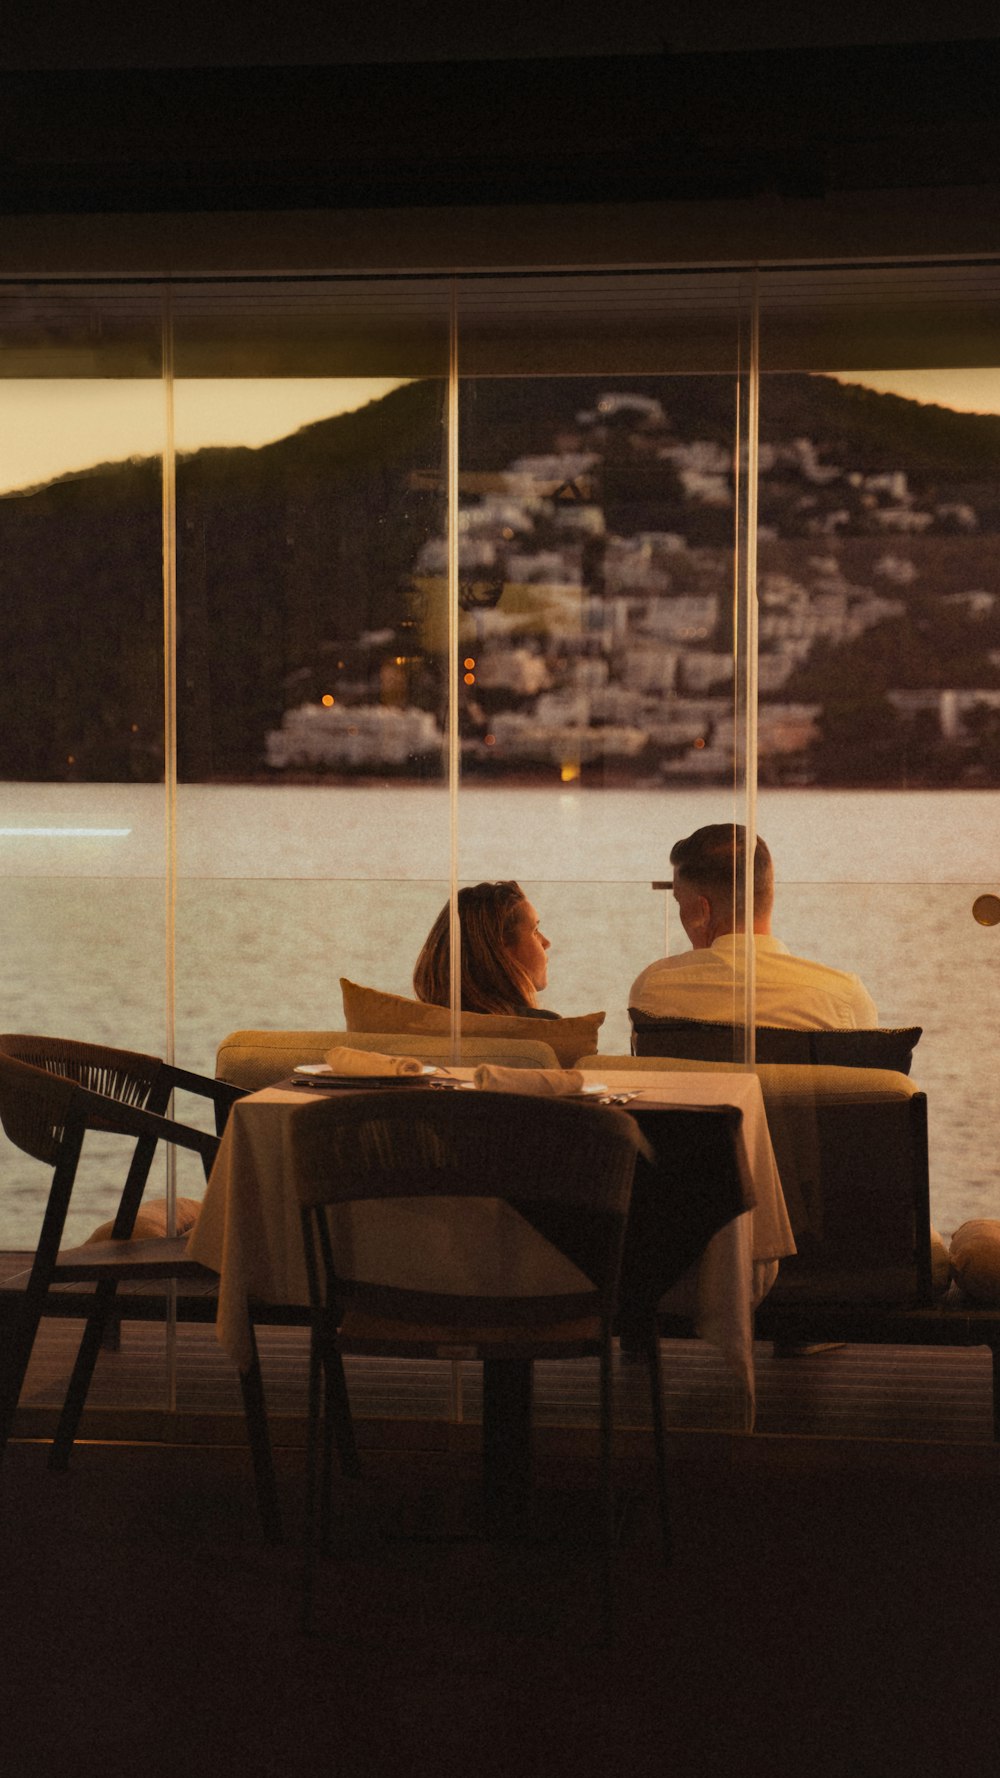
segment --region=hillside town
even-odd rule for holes
[[[725,781],[739,753],[748,639],[734,618],[735,473],[732,452],[713,437],[679,438],[659,399],[612,388],[560,432],[555,449],[461,476],[458,547],[461,616],[459,733],[463,768],[470,773],[556,772],[564,781],[621,775],[634,783]],[[968,491],[891,467],[842,462],[815,438],[761,442],[757,577],[757,751],[761,781],[809,785],[848,772],[934,782],[943,770],[958,782],[979,782],[1000,750],[1000,561]],[[408,619],[395,629],[361,635],[323,698],[291,708],[265,743],[271,769],[352,771],[433,769],[445,744],[447,538],[426,537],[413,564]],[[611,521],[605,487],[611,462],[656,472],[664,527],[627,530]],[[924,685],[908,641],[927,626],[949,644],[928,651],[935,665]]]

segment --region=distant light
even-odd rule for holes
[[[72,837],[77,838],[108,837],[128,837],[132,832],[131,828],[34,827],[0,827],[0,837]]]
[[[706,743],[704,738],[699,737],[693,742],[694,747],[699,750],[704,749]]]
[[[465,657],[463,664],[466,669],[473,669],[476,664],[475,657]]]
[[[578,779],[580,775],[580,768],[578,764],[574,763],[564,763],[561,768],[560,775],[562,783],[569,783]]]
[[[484,736],[484,742],[486,746],[494,746],[496,743],[496,737],[491,733]]]
[[[335,699],[332,694],[327,693],[322,695],[321,702],[325,707],[332,707],[335,703]]]

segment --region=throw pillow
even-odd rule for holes
[[[167,1206],[165,1198],[141,1203],[134,1226],[132,1239],[166,1238],[167,1233]],[[177,1236],[187,1234],[193,1228],[201,1208],[201,1201],[178,1198],[175,1205],[175,1223]],[[98,1226],[88,1237],[86,1244],[111,1239],[114,1218]]]
[[[971,1219],[962,1224],[953,1234],[950,1249],[951,1276],[964,1293],[975,1302],[991,1305],[1000,1304],[1000,1219]]]
[[[606,1016],[603,1011],[574,1017],[541,1020],[513,1015],[462,1013],[460,1017],[461,1036],[517,1038],[551,1045],[563,1067],[573,1066],[581,1056],[597,1050],[597,1033]],[[346,978],[341,978],[346,1029],[353,1032],[418,1032],[446,1034],[450,1031],[450,1009],[357,985]]]

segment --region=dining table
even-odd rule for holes
[[[587,1097],[624,1104],[646,1138],[649,1152],[638,1160],[627,1229],[619,1296],[619,1326],[641,1328],[661,1309],[689,1316],[694,1331],[721,1351],[736,1381],[735,1425],[749,1432],[754,1424],[753,1310],[795,1247],[756,1074],[615,1070],[608,1087],[600,1076],[583,1074]],[[305,1320],[308,1289],[290,1135],[296,1118],[325,1086],[321,1077],[297,1076],[242,1097],[232,1108],[188,1247],[190,1256],[219,1273],[217,1337],[242,1374],[256,1362],[252,1318],[262,1305],[300,1307]],[[545,1264],[545,1233],[525,1225],[511,1206],[478,1202],[466,1227],[457,1229],[453,1207],[431,1204],[427,1214],[445,1219],[424,1243],[403,1239],[387,1254],[384,1227],[364,1225],[364,1206],[350,1206],[349,1216],[363,1218],[342,1228],[358,1276],[363,1274],[367,1243],[375,1242],[383,1281],[419,1284],[414,1255],[425,1244],[434,1255],[435,1283],[442,1282],[442,1263],[455,1269],[463,1288],[474,1290],[477,1263],[496,1241],[535,1243],[534,1263]],[[530,1367],[498,1362],[484,1365],[484,1481],[497,1492],[495,1465],[503,1464],[507,1483],[523,1489],[530,1469]],[[448,1069],[448,1090],[474,1090],[475,1069]],[[363,1078],[342,1091],[374,1090]],[[441,1090],[429,1082],[406,1090]]]

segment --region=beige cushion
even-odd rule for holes
[[[247,1029],[229,1033],[218,1046],[215,1076],[252,1092],[281,1080],[301,1064],[323,1063],[332,1047],[348,1044],[355,1049],[412,1055],[447,1066],[454,1060],[449,1037],[416,1033],[381,1033]],[[502,1037],[461,1038],[459,1062],[464,1065],[491,1062],[513,1067],[556,1068],[560,1061],[549,1043]],[[543,1030],[551,1021],[533,1021]]]
[[[1000,1303],[1000,1219],[973,1219],[965,1222],[953,1234],[950,1249],[950,1275],[966,1295],[975,1301],[991,1305]]]
[[[136,1240],[167,1237],[167,1203],[164,1198],[141,1203],[131,1239]],[[197,1220],[201,1207],[201,1201],[178,1197],[175,1208],[175,1234],[181,1235],[189,1232]],[[113,1219],[102,1224],[89,1235],[84,1245],[110,1239],[114,1224]]]
[[[470,1013],[460,1014],[462,1036],[509,1037],[543,1041],[551,1046],[562,1066],[573,1066],[579,1057],[596,1049],[598,1031],[605,1018],[604,1011],[575,1017],[539,1020],[528,1017]],[[450,1031],[450,1010],[361,986],[341,977],[345,1021],[350,1032],[420,1032],[446,1034]]]

